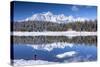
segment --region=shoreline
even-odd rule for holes
[[[38,32],[24,32],[16,31],[18,32],[15,31],[10,33],[12,34],[10,35],[17,36],[73,36],[71,37],[78,36],[96,36],[97,34],[97,32],[91,32],[83,31],[81,32],[77,31],[79,32],[75,31],[53,31],[55,32],[50,31]]]

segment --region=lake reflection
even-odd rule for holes
[[[51,44],[50,46],[50,44],[39,46],[41,45],[37,45],[21,44],[14,44],[14,60],[18,60],[22,59],[27,61],[31,60],[38,61],[36,60],[41,60],[51,62],[63,63],[64,62],[76,62],[91,61],[96,61],[97,59],[97,46],[96,48],[95,44],[91,45],[87,44],[79,44],[63,43],[55,43]],[[56,46],[51,46],[54,44]],[[65,52],[67,55],[64,55]],[[71,53],[74,52],[74,54]],[[60,56],[57,56],[58,55]]]
[[[43,64],[58,63],[62,63],[77,62],[94,61],[98,60],[97,59],[97,36],[81,36],[73,37],[57,36],[34,36],[32,37],[28,36],[30,37],[22,36],[12,36],[13,40],[12,44],[13,48],[12,64],[13,62],[15,66],[16,65],[18,65],[18,66],[22,65],[26,65]]]

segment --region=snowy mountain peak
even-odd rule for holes
[[[83,18],[79,17],[75,18],[72,16],[65,16],[64,14],[54,15],[52,12],[48,11],[49,12],[38,13],[34,14],[30,17],[27,18],[23,21],[46,21],[58,23],[65,23],[78,21],[82,21],[89,20],[87,18]]]
[[[44,15],[51,15],[52,16],[54,14],[49,11],[48,12],[44,12]]]

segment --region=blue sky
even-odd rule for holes
[[[56,15],[59,14],[63,14],[67,16],[70,16],[71,15],[75,17],[83,17],[91,19],[96,19],[97,17],[97,7],[96,6],[92,6],[78,5],[63,4],[58,4],[44,3],[30,2],[23,2],[15,1],[13,2],[14,4],[13,8],[14,7],[13,13],[14,15],[14,21],[19,20],[21,20],[26,19],[26,18],[31,16],[36,13],[41,13],[50,11],[51,12]]]

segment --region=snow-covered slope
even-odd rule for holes
[[[28,17],[22,21],[47,21],[59,23],[65,23],[69,22],[82,21],[89,20],[86,18],[80,17],[66,16],[64,14],[54,15],[52,12],[48,11],[49,12],[38,13],[34,14],[30,17]]]

